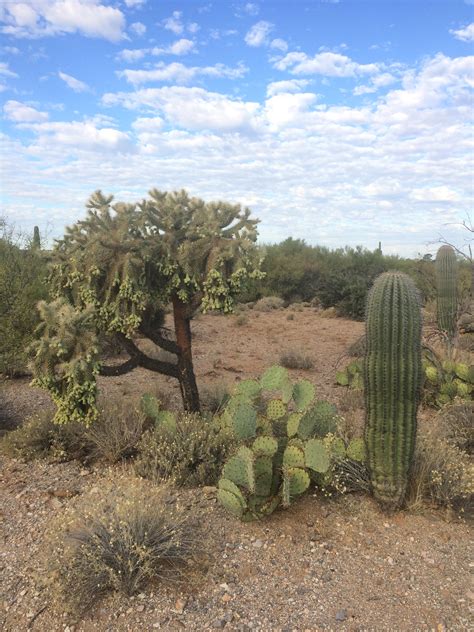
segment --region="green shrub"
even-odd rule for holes
[[[207,419],[196,414],[184,413],[174,418],[174,423],[160,423],[154,428],[147,431],[138,444],[138,455],[133,466],[138,476],[156,481],[169,480],[177,486],[187,486],[214,485],[217,481],[223,463],[232,447],[233,443],[229,433],[223,430],[214,419]]]
[[[5,221],[0,219],[0,373],[12,377],[24,374],[27,370],[27,349],[34,337],[34,332],[39,322],[39,315],[36,309],[36,305],[39,301],[48,297],[48,293],[46,285],[46,264],[43,254],[39,249],[30,247],[28,240],[17,238],[11,229],[7,226]]]
[[[314,368],[314,362],[312,358],[308,355],[303,352],[299,351],[290,350],[283,353],[280,357],[280,365],[286,368],[291,369],[297,369],[308,370]]]
[[[107,593],[117,591],[129,596],[141,591],[149,584],[158,580],[174,581],[180,577],[185,569],[185,563],[191,559],[197,549],[198,536],[195,522],[175,506],[159,491],[142,481],[131,479],[122,482],[121,486],[106,485],[101,487],[101,491],[87,496],[79,507],[63,515],[51,531],[45,564],[52,595],[64,607],[76,614],[85,612]]]
[[[0,444],[3,452],[9,456],[27,461],[43,458],[59,461],[67,461],[75,459],[84,459],[90,455],[92,449],[92,445],[87,435],[86,428],[78,422],[71,422],[70,424],[60,425],[53,423],[53,412],[45,411],[36,414],[27,419],[21,426],[5,435]]]
[[[235,321],[234,321],[236,326],[243,326],[248,324],[249,320],[247,316],[243,314],[239,314],[235,319]]]

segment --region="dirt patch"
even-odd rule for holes
[[[37,463],[25,464],[5,458],[0,465],[0,628],[10,632],[30,629],[47,632],[166,630],[290,630],[468,630],[470,625],[469,576],[474,566],[468,562],[473,531],[462,521],[449,522],[445,513],[438,511],[418,515],[402,512],[387,518],[368,497],[351,495],[332,500],[309,494],[286,511],[280,511],[261,523],[242,524],[227,515],[217,503],[212,488],[178,492],[183,504],[203,510],[206,536],[202,566],[189,584],[159,585],[131,599],[114,595],[99,604],[78,624],[53,609],[36,578],[41,571],[40,559],[47,525],[67,507],[124,472],[124,467],[86,469],[76,463],[58,464]],[[241,379],[258,376],[267,366],[277,363],[282,351],[299,349],[314,359],[313,369],[289,371],[294,379],[304,377],[315,384],[319,396],[344,405],[345,391],[334,386],[334,371],[340,356],[363,332],[363,324],[346,320],[321,318],[309,307],[287,320],[288,310],[258,314],[248,311],[248,324],[236,325],[236,317],[202,316],[193,323],[196,373],[200,387],[222,382],[232,385]],[[180,404],[178,387],[173,380],[139,369],[126,376],[100,379],[100,387],[109,396],[134,395],[149,390],[168,394],[175,408]],[[4,400],[17,421],[49,403],[47,395],[22,380],[6,383]]]

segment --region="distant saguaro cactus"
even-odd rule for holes
[[[415,444],[417,416],[422,374],[421,351],[421,314],[418,292],[412,280],[405,274],[398,272],[386,272],[377,278],[368,296],[366,326],[367,347],[364,365],[365,397],[366,401],[366,421],[365,436],[372,487],[376,499],[389,509],[394,509],[402,503],[405,495],[409,471]]]
[[[39,228],[38,226],[34,226],[34,230],[32,242],[32,248],[36,250],[40,250],[41,248],[41,241]]]
[[[437,302],[437,320],[439,329],[446,332],[451,339],[456,333],[456,325],[458,304],[457,293],[457,262],[454,250],[450,245],[444,245],[439,248],[436,257]]]

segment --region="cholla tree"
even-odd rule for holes
[[[37,384],[49,389],[58,405],[56,420],[61,422],[80,417],[90,423],[95,417],[96,374],[121,375],[140,366],[178,379],[185,410],[199,411],[199,397],[193,368],[191,338],[191,318],[197,309],[232,312],[235,297],[248,279],[262,277],[256,245],[258,220],[251,219],[249,209],[219,201],[207,203],[200,199],[189,197],[185,191],[169,193],[153,189],[148,199],[136,204],[113,203],[113,196],[105,196],[97,190],[87,202],[88,215],[66,231],[64,238],[57,242],[52,254],[51,287],[56,302],[40,306],[43,318],[42,337],[33,347],[34,358],[32,363]],[[115,338],[129,356],[122,364],[107,366],[101,361],[99,340],[104,337]],[[137,335],[146,337],[159,347],[176,356],[176,362],[157,359],[146,354],[135,341]],[[173,308],[174,337],[164,327],[164,306],[171,303]],[[90,344],[86,346],[77,340],[88,328]]]

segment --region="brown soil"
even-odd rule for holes
[[[160,586],[130,599],[117,595],[103,601],[80,622],[73,622],[52,606],[36,578],[44,545],[44,533],[51,520],[89,493],[93,497],[104,481],[123,476],[124,467],[86,469],[76,463],[52,464],[41,462],[26,464],[2,458],[0,473],[0,629],[51,631],[117,631],[190,629],[273,630],[466,630],[470,628],[469,600],[474,598],[467,579],[474,566],[469,560],[470,526],[459,520],[448,521],[444,511],[427,511],[422,514],[403,512],[387,518],[369,498],[352,494],[332,500],[310,495],[261,523],[242,524],[228,516],[216,503],[214,490],[208,488],[179,492],[184,502],[203,511],[207,561],[188,585]],[[248,323],[238,327],[235,317],[201,316],[193,323],[196,373],[201,388],[221,382],[231,386],[240,379],[258,376],[267,367],[278,362],[281,354],[288,350],[300,350],[314,359],[314,369],[291,372],[293,378],[305,377],[314,383],[320,396],[348,408],[346,391],[334,386],[334,368],[348,346],[362,334],[363,324],[347,320],[322,318],[309,308],[299,311],[282,310],[270,313],[248,312]],[[101,379],[101,387],[108,398],[153,391],[168,394],[173,408],[179,406],[179,391],[174,380],[139,369],[126,376]],[[6,382],[4,393],[5,425],[19,423],[30,413],[50,404],[46,393],[29,387],[26,380]],[[360,423],[362,413],[359,409],[353,420]],[[294,314],[294,320],[287,320],[289,312]]]

